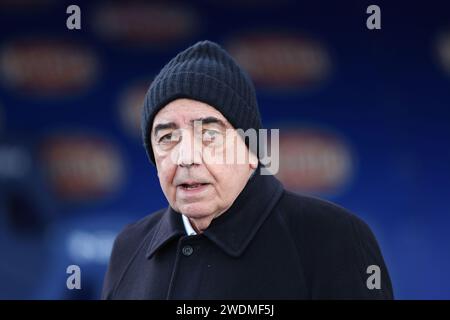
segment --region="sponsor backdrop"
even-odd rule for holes
[[[123,226],[166,205],[154,168],[148,163],[140,138],[139,120],[143,96],[156,73],[176,52],[201,39],[215,40],[230,51],[254,79],[265,128],[280,128],[280,169],[277,175],[288,189],[329,199],[346,207],[369,223],[378,238],[391,273],[396,298],[450,298],[450,212],[448,202],[450,195],[450,32],[449,7],[444,1],[414,2],[376,2],[381,8],[381,30],[369,30],[366,25],[368,1],[257,1],[127,2],[81,1],[75,2],[47,1],[0,1],[0,298],[41,299],[98,299],[113,240]],[[66,269],[71,263],[81,267],[81,290],[68,290]],[[66,9],[72,3],[81,7],[81,30],[68,30]]]

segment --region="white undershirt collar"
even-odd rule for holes
[[[190,236],[192,235],[196,235],[197,233],[193,228],[188,218],[184,215],[182,215],[182,218],[185,230],[186,230],[186,234]]]

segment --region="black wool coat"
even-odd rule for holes
[[[156,212],[125,228],[116,238],[104,284],[102,298],[107,299],[356,299],[393,299],[393,293],[389,275],[377,242],[369,227],[360,219],[339,206],[320,199],[299,195],[285,190],[280,182],[273,176],[261,175],[257,172],[249,181],[232,206],[224,213],[213,221],[202,234],[187,237],[181,215],[170,207]],[[379,267],[379,289],[366,285],[375,281],[367,268],[372,265]]]

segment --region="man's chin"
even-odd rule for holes
[[[213,213],[210,208],[202,204],[192,203],[190,204],[186,204],[179,207],[181,213],[187,217],[191,219],[200,219],[208,217],[212,215],[213,215]]]

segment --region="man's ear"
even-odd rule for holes
[[[258,166],[258,159],[256,155],[251,151],[249,151],[249,165],[251,169],[255,170]]]

